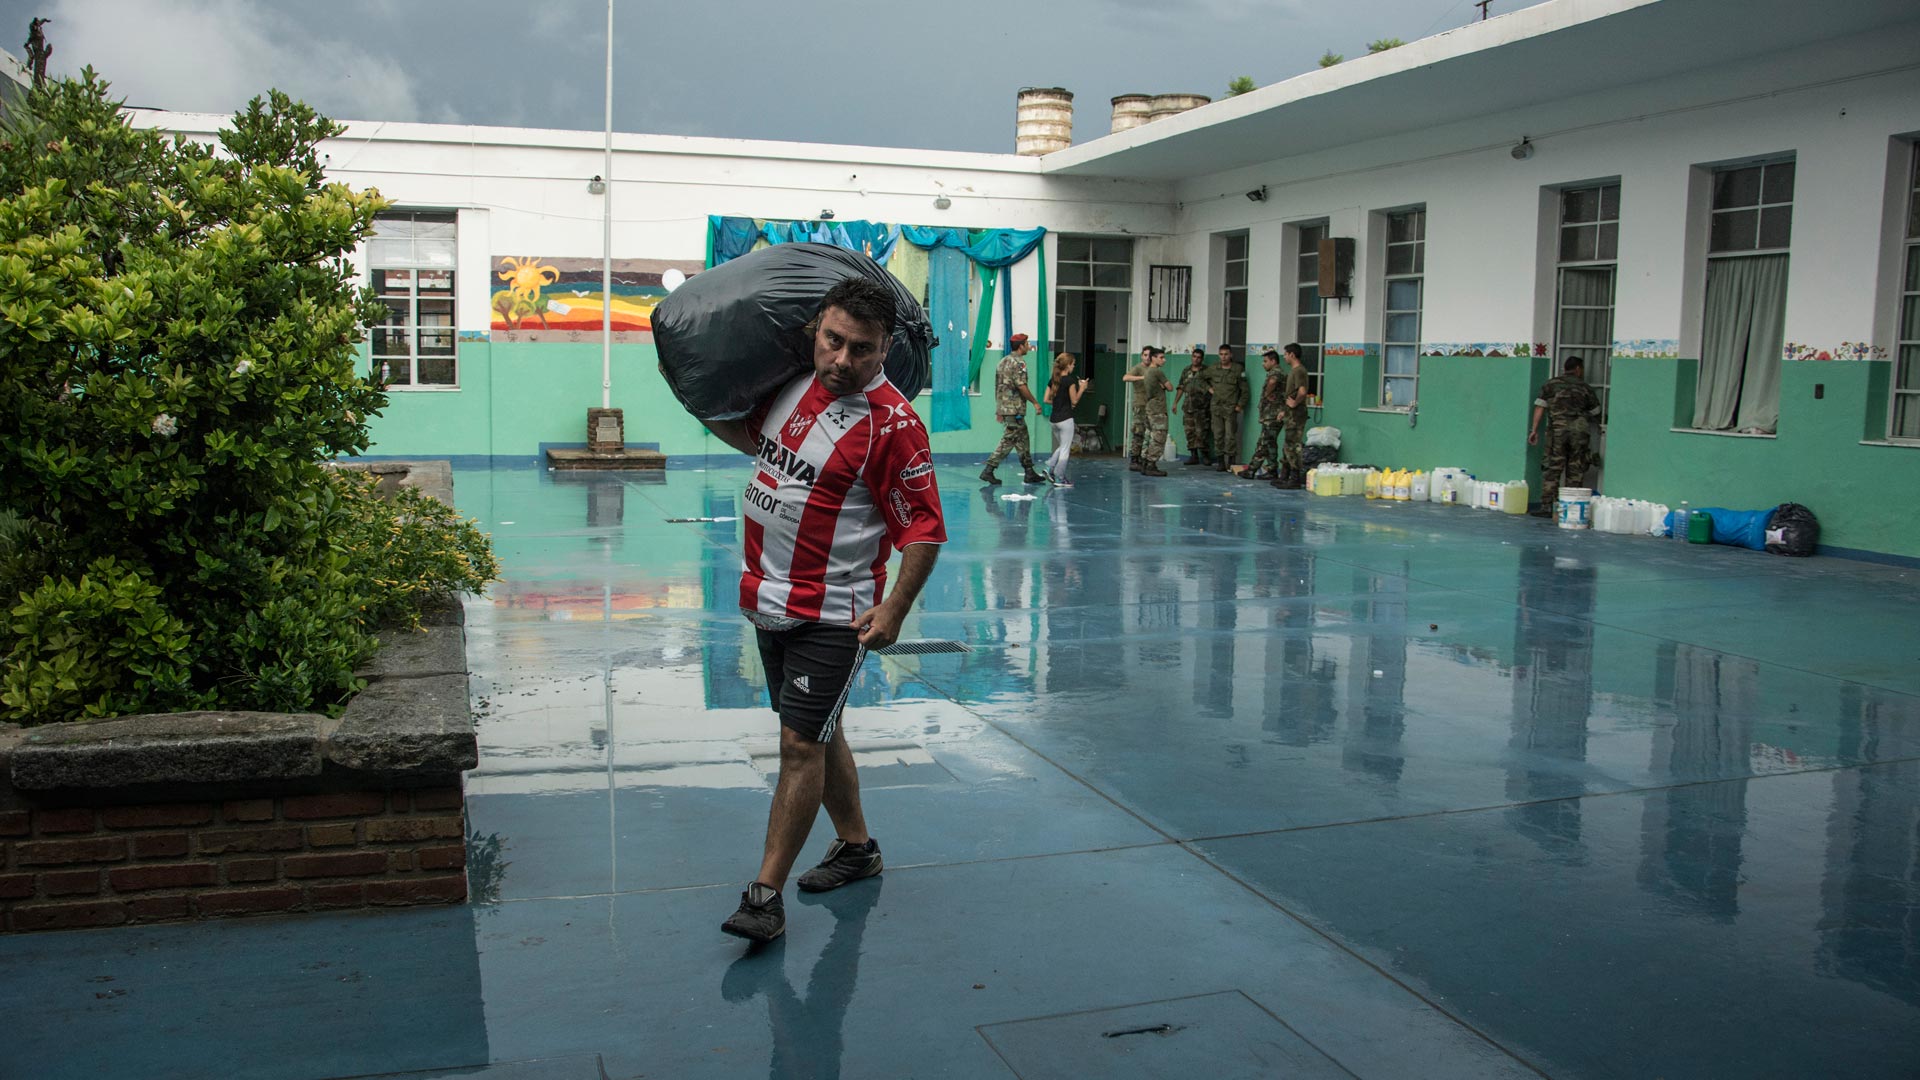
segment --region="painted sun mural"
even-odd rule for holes
[[[492,336],[494,340],[557,341],[584,340],[599,334],[609,307],[602,293],[602,265],[599,259],[500,256],[493,259],[491,288]],[[629,259],[612,262],[611,328],[618,340],[642,340],[651,333],[651,312],[673,285],[698,272],[704,264],[699,261]]]

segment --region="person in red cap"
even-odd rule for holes
[[[1035,471],[1025,413],[1029,405],[1037,410],[1039,405],[1030,388],[1025,357],[1030,350],[1028,335],[1015,333],[996,371],[996,416],[1004,427],[1002,439],[987,461],[979,479],[993,486],[1001,483],[994,471],[1010,453],[1017,451],[1024,470],[1023,483],[1042,484],[1045,478]]]

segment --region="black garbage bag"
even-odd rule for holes
[[[826,244],[793,243],[770,246],[695,275],[656,306],[651,319],[661,372],[682,406],[698,419],[736,419],[746,415],[798,373],[812,369],[812,348],[804,327],[816,315],[825,292],[844,278],[862,276],[889,286],[896,297],[896,318],[884,368],[889,379],[909,400],[927,386],[930,375],[930,325],[919,303],[888,271],[866,255]]]
[[[1819,531],[1818,521],[1809,509],[1798,503],[1785,503],[1775,508],[1765,531],[1765,551],[1774,554],[1799,557],[1812,556],[1818,543]]]
[[[1338,461],[1339,447],[1315,446],[1304,446],[1302,453],[1303,466],[1311,467],[1330,462]]]

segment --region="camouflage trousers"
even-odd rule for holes
[[[1188,452],[1204,459],[1211,457],[1212,447],[1210,415],[1206,401],[1189,398],[1183,404],[1182,420]]]
[[[1147,426],[1144,435],[1144,446],[1132,459],[1143,466],[1156,465],[1165,450],[1169,432],[1169,419],[1165,413],[1147,415],[1141,421]]]
[[[1247,463],[1247,473],[1253,473],[1276,469],[1280,461],[1277,445],[1282,429],[1282,420],[1277,417],[1271,420],[1263,420],[1253,451]]]
[[[1240,412],[1222,407],[1213,411],[1211,416],[1212,434],[1211,447],[1216,459],[1223,459],[1231,465],[1239,456],[1241,428]]]
[[[1304,478],[1304,437],[1308,422],[1307,413],[1303,408],[1296,416],[1283,416],[1286,427],[1282,460],[1284,468]]]
[[[1551,430],[1546,441],[1542,463],[1541,505],[1551,512],[1563,481],[1569,486],[1583,486],[1592,461],[1589,432],[1582,430],[1569,431]]]
[[[1021,463],[1027,472],[1034,471],[1034,462],[1030,447],[1030,436],[1024,415],[1003,421],[1004,429],[1002,438],[985,465],[990,470],[994,469],[1012,453],[1017,453]]]
[[[1136,411],[1132,417],[1126,453],[1128,460],[1138,462],[1142,460],[1142,445],[1146,438],[1148,430],[1148,419],[1144,411]],[[1157,450],[1154,456],[1158,457]]]

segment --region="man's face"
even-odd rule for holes
[[[878,324],[858,321],[838,307],[830,307],[823,312],[814,336],[814,360],[816,376],[829,391],[837,395],[854,393],[864,388],[881,370],[886,356],[885,339]]]
[[[1222,346],[1219,351],[1219,355],[1223,364],[1231,363],[1234,358],[1233,350],[1229,347]]]
[[[1204,362],[1206,358],[1206,354],[1201,350],[1195,350],[1192,354],[1192,361],[1194,365],[1200,366],[1204,366]]]
[[[1275,370],[1278,366],[1278,361],[1271,355],[1264,355],[1262,359],[1263,369],[1269,372]]]

